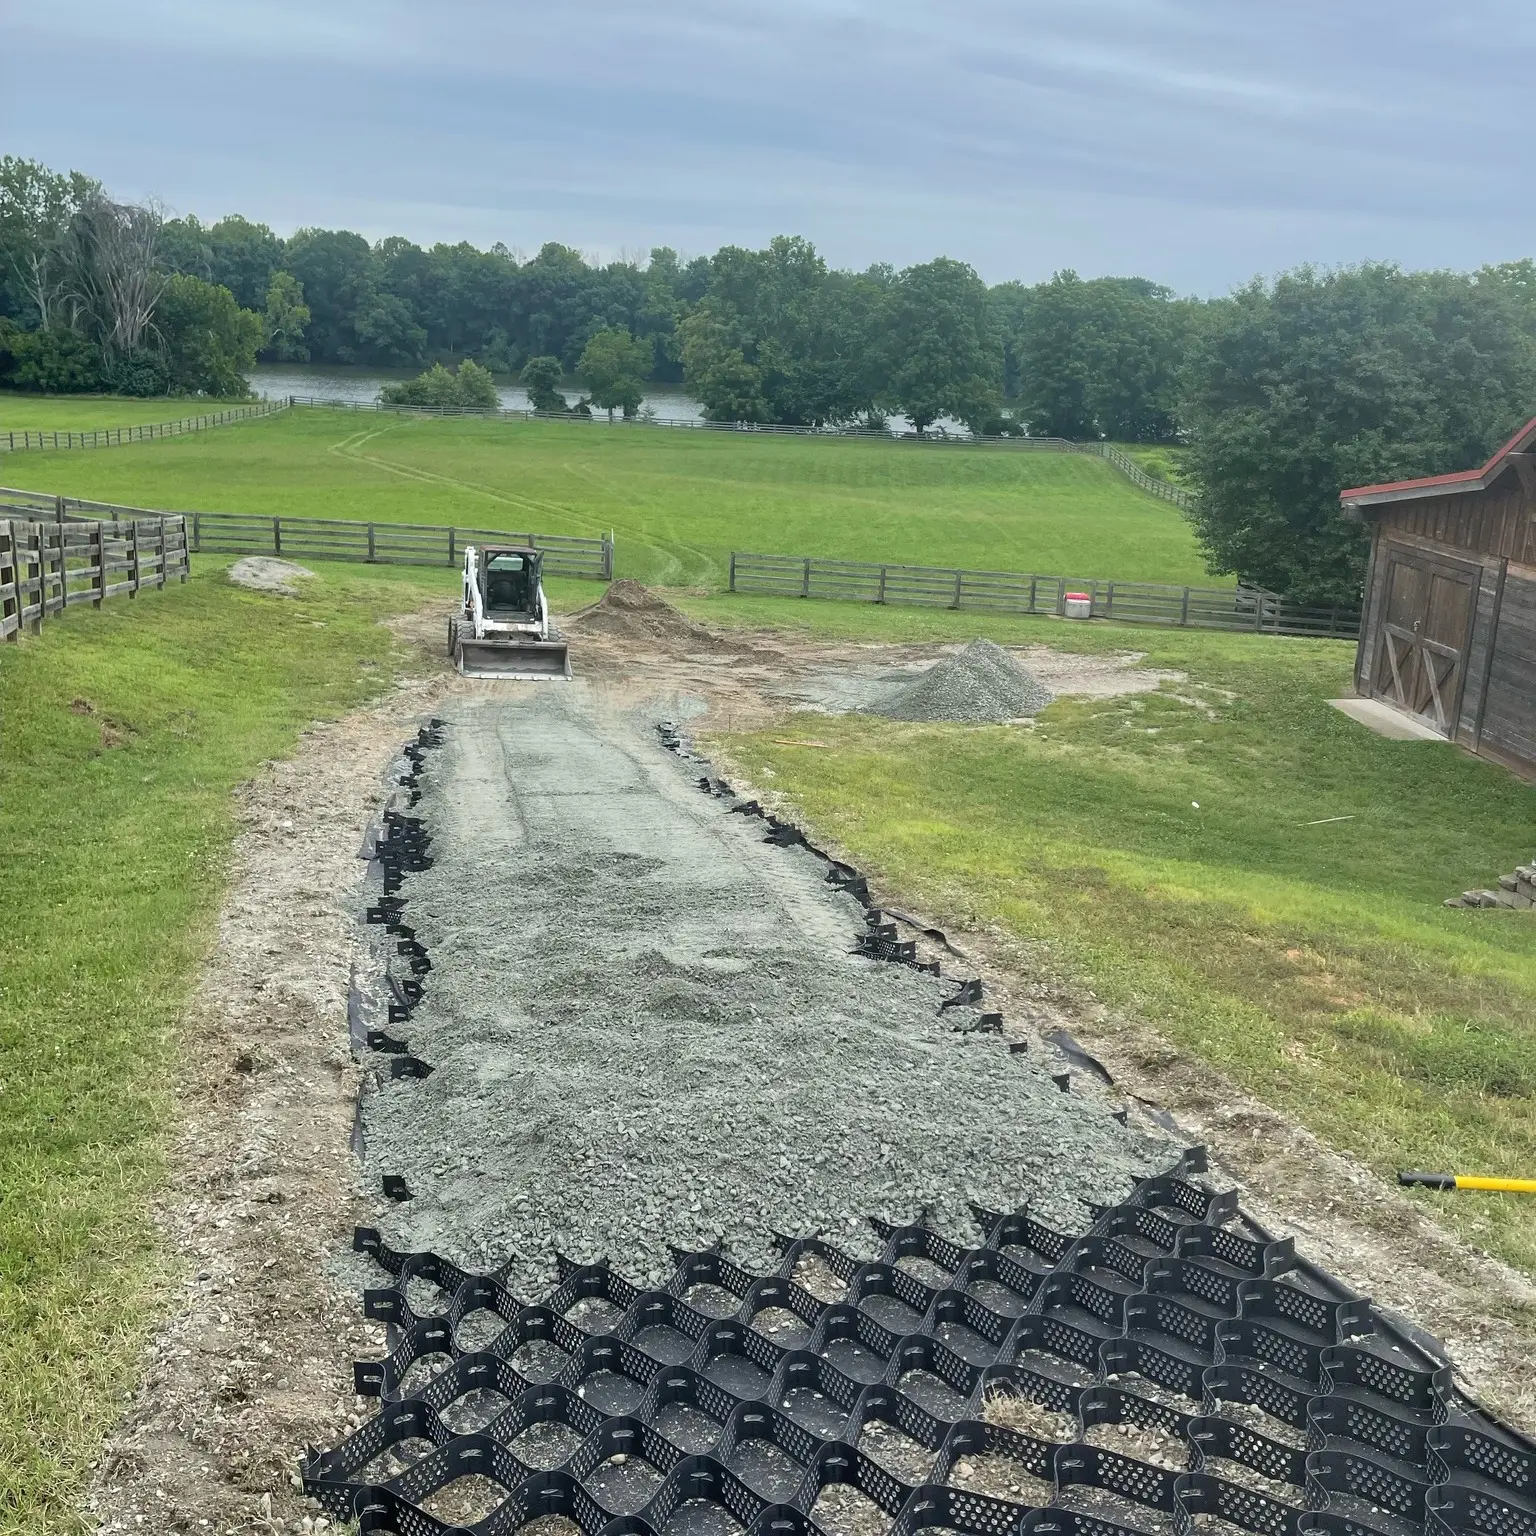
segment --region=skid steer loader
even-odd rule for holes
[[[448,621],[448,650],[460,673],[466,677],[517,680],[570,679],[571,673],[567,643],[552,633],[541,577],[541,552],[525,546],[470,546],[464,550],[463,593],[460,612]]]

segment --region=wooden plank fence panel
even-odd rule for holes
[[[546,574],[605,580],[612,578],[613,544],[609,539],[508,530],[468,529],[448,526],[262,516],[256,514],[202,512],[191,514],[192,548],[199,553],[270,553],[299,558],[348,560],[363,563],[459,566],[466,544],[527,544],[544,552]]]
[[[730,590],[742,593],[1019,613],[1064,613],[1066,594],[1080,590],[1090,597],[1090,616],[1124,622],[1346,639],[1358,639],[1359,615],[1355,611],[1308,607],[1289,602],[1277,594],[1246,588],[1197,588],[1155,583],[1115,582],[1050,575],[815,559],[734,551],[730,559]]]
[[[95,605],[165,584],[173,577],[186,580],[188,564],[186,535],[181,516],[150,514],[130,521],[37,521],[29,519],[0,519],[0,639],[13,640],[22,626],[37,632],[44,620],[82,602]]]

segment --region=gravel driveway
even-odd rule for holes
[[[765,1233],[824,1234],[858,1254],[874,1254],[865,1215],[910,1222],[922,1208],[943,1232],[975,1240],[966,1202],[1032,1210],[1050,1224],[1080,1229],[1089,1217],[1080,1200],[1123,1200],[1133,1179],[1167,1166],[1176,1149],[1118,1125],[1105,1102],[1058,1091],[1046,1063],[1010,1053],[999,1037],[954,1030],[965,1009],[938,1010],[954,983],[850,954],[863,909],[824,883],[825,866],[806,850],[764,845],[762,824],[697,789],[698,767],[662,750],[653,722],[612,711],[583,683],[502,687],[451,705],[444,747],[429,756],[420,811],[433,837],[434,868],[407,878],[408,915],[434,966],[406,1032],[412,1052],[435,1068],[428,1079],[387,1082],[366,1102],[368,1180],[400,1173],[416,1197],[388,1211],[383,1235],[396,1249],[433,1249],[475,1268],[511,1261],[511,1284],[530,1298],[551,1284],[556,1250],[583,1261],[622,1255],[630,1280],[657,1282],[671,1269],[666,1240],[699,1248],[718,1239],[749,1269],[771,1268]]]

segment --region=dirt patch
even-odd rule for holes
[[[986,1397],[983,1407],[983,1418],[988,1422],[1021,1432],[1039,1440],[1060,1443],[1070,1442],[1078,1438],[1079,1426],[1075,1415],[1050,1409],[1032,1400],[1001,1391],[993,1391]]]
[[[228,577],[231,582],[256,591],[287,597],[297,597],[299,592],[298,582],[314,578],[314,572],[293,562],[266,556],[248,556],[235,561],[228,570]]]
[[[939,668],[956,661],[962,653],[960,645],[849,645],[786,646],[778,674],[766,680],[767,695],[793,707],[834,714],[864,711],[889,714],[894,700],[921,689]],[[1051,696],[1107,697],[1156,691],[1166,681],[1184,681],[1185,673],[1141,667],[1142,652],[1084,655],[1034,646],[1025,648],[993,647]],[[774,645],[778,637],[753,636],[754,642],[763,649]],[[1030,714],[1049,700],[1037,699],[1031,708],[1016,710],[1014,714]]]
[[[434,681],[403,688],[378,706],[306,732],[293,759],[271,764],[238,794],[241,829],[217,940],[185,1022],[178,1096],[184,1117],[167,1184],[155,1213],[178,1280],[165,1320],[148,1347],[138,1399],[105,1449],[86,1507],[103,1531],[297,1531],[310,1506],[291,1486],[303,1444],[333,1439],[375,1405],[354,1400],[348,1385],[351,1359],[380,1353],[383,1330],[363,1321],[356,1295],[332,1281],[327,1268],[369,1210],[355,1195],[355,1163],[349,1148],[359,1076],[347,1048],[346,998],[355,927],[343,899],[365,868],[356,856],[367,819],[384,794],[379,776],[418,716],[430,707],[442,685]]]

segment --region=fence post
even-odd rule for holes
[[[193,524],[192,547],[194,551],[200,552],[200,513],[194,512],[193,517]]]
[[[61,494],[55,498],[56,518],[57,522],[61,524],[65,521],[65,499]]]
[[[1032,573],[1030,579],[1030,590],[1028,612],[1032,614],[1036,611],[1036,600],[1038,576]]]
[[[130,553],[131,586],[129,592],[130,598],[136,598],[141,588],[142,580],[139,522],[137,518],[129,520],[131,542]]]
[[[1183,591],[1180,621],[1180,627],[1188,627],[1190,599],[1190,589],[1187,585]]]
[[[375,559],[375,524],[371,521],[367,526],[367,562],[372,563]]]
[[[91,541],[95,557],[96,570],[94,606],[100,608],[105,601],[107,580],[105,549],[104,523],[98,519],[92,526]]]
[[[612,581],[613,577],[614,561],[614,541],[612,529],[603,538],[603,579]]]
[[[281,536],[280,517],[274,516],[272,520],[273,528],[274,553],[280,555],[282,550],[281,541]]]
[[[951,606],[954,610],[959,610],[961,606],[962,578],[963,573],[957,569],[954,573],[954,594]]]
[[[729,569],[729,578],[728,591],[732,593],[736,593],[736,553],[733,549],[730,554]]]
[[[1097,580],[1090,582],[1090,617],[1094,616],[1097,605],[1098,589],[1099,584]]]
[[[450,526],[448,530],[448,563],[451,567],[459,562],[456,552],[456,528]]]
[[[181,536],[180,556],[178,561],[180,582],[184,584],[188,579],[190,567],[190,551],[187,546],[185,517],[178,518],[181,529]],[[162,519],[162,540],[164,537],[165,520]]]
[[[811,574],[812,564],[811,558],[805,557],[803,565],[803,572],[801,597],[809,598],[810,593]]]
[[[1065,616],[1065,601],[1067,581],[1066,577],[1059,577],[1057,581],[1058,591],[1055,610],[1058,616]]]
[[[886,601],[887,567],[882,565],[880,569],[877,603],[883,605]]]
[[[1113,618],[1113,610],[1114,590],[1115,584],[1112,580],[1107,586],[1106,608],[1104,616],[1107,618]]]
[[[31,543],[35,548],[35,563],[29,560],[29,571],[35,570],[38,583],[37,598],[37,612],[29,628],[34,635],[40,633],[46,611],[47,583],[47,569],[45,547],[46,528],[40,524],[30,525]],[[16,525],[12,523],[13,534]]]

